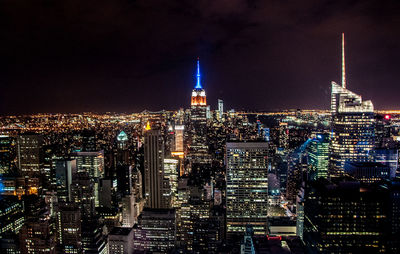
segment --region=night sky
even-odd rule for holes
[[[195,83],[195,59],[200,56],[203,86],[206,90],[208,102],[214,110],[218,98],[223,99],[227,108],[254,110],[266,110],[296,108],[309,109],[327,109],[329,105],[330,82],[334,80],[340,83],[341,33],[346,32],[346,48],[347,87],[367,99],[371,99],[377,109],[400,109],[400,1],[356,1],[316,0],[312,1],[286,0],[263,1],[251,0],[106,0],[1,0],[0,8],[0,114],[19,114],[41,112],[139,112],[145,109],[154,111],[162,109],[173,110],[189,106],[191,90]]]

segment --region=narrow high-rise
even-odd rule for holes
[[[192,90],[191,103],[190,128],[190,138],[191,140],[189,148],[189,157],[192,163],[197,163],[203,164],[209,162],[208,148],[207,141],[207,111],[206,94],[201,84],[201,79],[199,57],[197,60],[196,87]]]
[[[152,129],[150,128],[146,130],[144,144],[144,158],[145,180],[145,189],[146,207],[151,208],[165,208],[165,206],[162,201],[163,201],[162,195],[163,177],[164,150],[164,141],[160,129]]]

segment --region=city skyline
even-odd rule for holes
[[[396,80],[400,39],[396,28],[400,21],[396,14],[399,4],[391,0],[382,4],[377,1],[357,2],[327,2],[292,4],[252,3],[238,0],[227,3],[223,1],[178,4],[172,0],[165,6],[159,7],[153,1],[128,3],[122,1],[115,3],[97,3],[94,7],[82,2],[76,5],[66,1],[49,6],[43,4],[31,5],[27,2],[21,2],[18,6],[7,2],[3,18],[6,22],[1,42],[2,52],[0,86],[3,91],[0,97],[0,114],[56,113],[99,112],[140,112],[146,109],[151,111],[184,109],[191,103],[186,99],[195,83],[195,71],[194,62],[197,56],[201,58],[203,84],[212,108],[216,108],[217,99],[223,99],[227,107],[239,110],[314,109],[329,109],[330,81],[340,81],[341,71],[340,35],[343,31],[346,35],[346,53],[347,83],[352,90],[373,101],[377,109],[396,109],[398,88]],[[40,13],[41,19],[31,13]]]

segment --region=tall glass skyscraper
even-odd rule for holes
[[[310,142],[308,155],[309,159],[309,163],[311,166],[311,179],[317,179],[322,177],[325,178],[328,176],[329,156],[329,134],[317,134],[315,138],[313,138]]]
[[[361,162],[373,161],[373,156],[372,151],[374,148],[374,108],[371,101],[363,101],[362,97],[337,84],[332,82],[331,106],[332,120],[330,143],[330,175],[341,175],[344,171],[344,165],[346,161]]]

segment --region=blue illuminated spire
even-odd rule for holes
[[[197,80],[196,84],[195,89],[202,89],[202,86],[200,80],[201,74],[200,76],[200,71],[199,56],[197,59],[197,71],[196,78]]]

